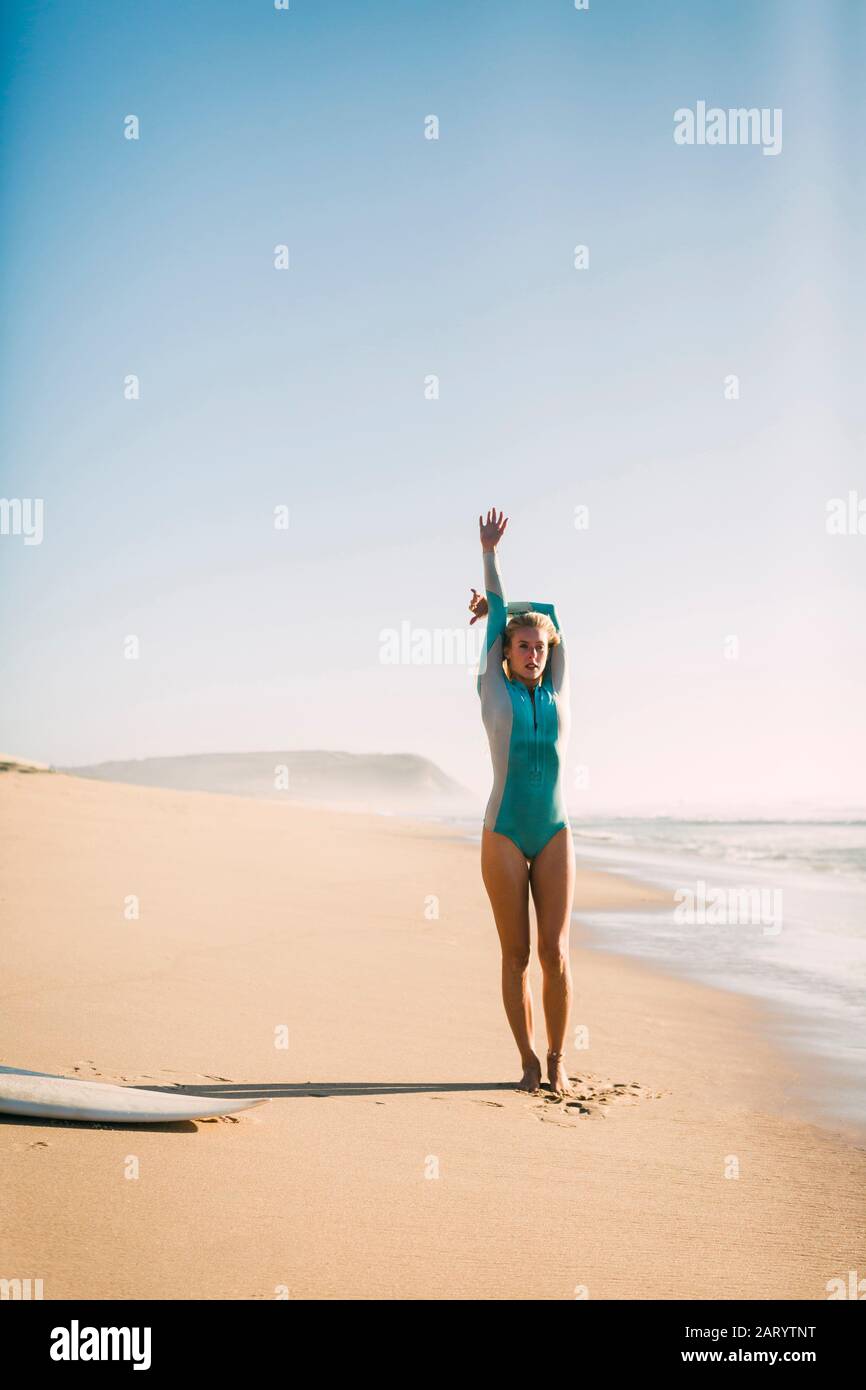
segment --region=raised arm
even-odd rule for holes
[[[551,618],[560,636],[560,641],[550,652],[545,677],[549,676],[551,686],[554,692],[563,696],[564,700],[569,701],[569,676],[566,644],[554,605],[541,605],[538,611],[547,612]]]
[[[488,513],[486,522],[479,516],[480,536],[483,554],[483,567],[485,591],[488,608],[485,647],[480,663],[476,685],[479,696],[495,682],[502,682],[502,640],[507,621],[504,587],[498,564],[495,547],[506,529],[507,519],[493,509]]]
[[[488,607],[485,649],[480,665],[477,687],[479,693],[494,680],[501,681],[503,656],[502,641],[507,621],[507,608],[502,579],[495,550],[484,550],[483,557],[484,585]]]

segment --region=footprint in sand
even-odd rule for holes
[[[612,1107],[639,1104],[645,1100],[658,1099],[671,1092],[654,1090],[637,1082],[615,1082],[608,1078],[586,1074],[569,1077],[574,1094],[570,1096],[557,1095],[551,1090],[548,1083],[542,1083],[542,1090],[536,1094],[541,1098],[532,1106],[541,1121],[569,1125],[576,1124],[580,1117],[605,1118]]]
[[[141,1086],[148,1081],[163,1085],[175,1085],[169,1078],[177,1076],[189,1077],[189,1071],[183,1072],[172,1069],[164,1069],[158,1074],[143,1073],[132,1075],[105,1072],[96,1067],[91,1059],[72,1066],[72,1072],[80,1074],[86,1067],[91,1073],[89,1079],[109,1081],[114,1084],[127,1084]],[[215,1082],[219,1084],[235,1084],[232,1078],[206,1073],[192,1074],[200,1081]]]

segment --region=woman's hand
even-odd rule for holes
[[[472,597],[469,604],[469,609],[474,615],[469,625],[473,625],[478,619],[486,616],[488,611],[488,603],[486,598],[473,588],[471,588]]]
[[[496,508],[488,511],[486,522],[479,516],[480,539],[483,552],[494,550],[505,531],[508,520],[507,516],[503,522],[503,515],[501,511],[497,517]]]

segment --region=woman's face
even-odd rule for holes
[[[529,684],[536,683],[543,675],[548,653],[547,637],[543,631],[535,627],[516,628],[512,633],[510,648],[506,654],[512,679],[520,679]]]

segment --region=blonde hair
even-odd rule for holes
[[[503,634],[502,649],[504,659],[508,656],[512,637],[515,631],[521,628],[532,627],[540,629],[547,636],[548,646],[548,660],[551,649],[559,644],[561,639],[553,621],[548,615],[532,610],[529,610],[512,615],[509,619]]]

